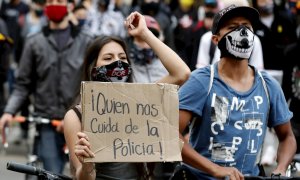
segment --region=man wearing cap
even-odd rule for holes
[[[189,79],[179,90],[180,110],[180,132],[183,132],[187,125],[190,124],[190,136],[189,143],[185,142],[182,150],[182,154],[184,163],[182,167],[189,171],[199,179],[218,179],[228,177],[231,179],[244,179],[244,176],[256,176],[260,174],[259,166],[260,154],[267,126],[274,127],[279,140],[279,145],[277,157],[277,166],[273,172],[275,174],[285,175],[286,170],[296,150],[296,145],[295,138],[291,129],[290,121],[292,114],[289,110],[280,86],[274,78],[264,72],[260,72],[254,67],[248,64],[248,60],[252,52],[254,35],[252,31],[259,19],[259,14],[255,9],[243,6],[237,7],[232,5],[217,13],[214,18],[212,30],[213,35],[212,40],[219,48],[221,52],[221,57],[220,61],[211,66],[206,67],[195,70],[191,75]]]
[[[211,36],[212,38],[212,33],[213,32],[209,31],[202,36],[198,43],[199,43],[198,49],[196,49],[196,68],[198,68],[206,66],[220,60],[220,51],[212,41]],[[249,60],[249,64],[254,66],[258,69],[260,70],[264,69],[264,65],[263,54],[260,40],[256,35],[254,38],[254,47],[252,51],[253,52],[250,57]],[[219,9],[222,5],[222,9],[233,4],[237,6],[250,6],[248,0],[222,0],[222,3],[219,3]],[[212,27],[213,17],[211,17],[211,25]]]

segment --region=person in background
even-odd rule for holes
[[[0,11],[0,16],[2,17],[6,24],[9,29],[9,36],[13,39],[14,43],[13,56],[14,54],[14,60],[18,65],[23,47],[22,37],[21,35],[22,29],[24,25],[25,20],[25,16],[29,11],[29,7],[26,3],[21,0],[10,0],[7,2],[8,1],[3,1]],[[12,85],[14,81],[14,77],[10,77],[11,84],[10,85],[10,90],[12,90]]]
[[[283,54],[284,48],[288,45],[295,42],[297,38],[295,30],[296,30],[296,25],[293,19],[286,10],[281,9],[275,4],[273,0],[252,0],[252,6],[258,10],[260,14],[260,19],[256,29],[255,33],[259,38],[261,42],[262,46],[264,63],[264,68],[272,70],[282,70],[282,61],[284,57]]]
[[[289,63],[282,63],[283,60],[285,60],[284,53],[284,49],[289,45],[295,42],[297,38],[296,35],[296,28],[295,19],[289,11],[285,0],[252,0],[252,6],[258,10],[260,14],[260,19],[257,26],[255,33],[261,42],[263,54],[264,65],[264,69],[270,74],[277,79],[281,86],[283,87],[283,70],[284,66]],[[278,141],[274,129],[270,129],[267,131],[266,140],[263,148],[262,159],[261,163],[266,167],[266,171],[276,165],[276,150],[278,146]]]
[[[112,163],[84,163],[82,158],[94,157],[94,153],[90,149],[91,145],[86,134],[82,132],[81,119],[81,107],[78,105],[66,112],[65,119],[65,136],[68,147],[70,151],[70,161],[72,173],[75,179],[82,179],[86,180],[93,179],[148,179],[149,174],[143,174],[143,170],[140,169],[137,163],[120,163],[116,162]],[[131,65],[128,54],[127,55],[125,42],[118,38],[110,36],[100,36],[89,47],[86,53],[83,80],[88,81],[113,82],[132,82],[131,75]],[[153,50],[157,55],[166,69],[168,70],[168,74],[156,82],[159,83],[170,83],[180,85],[182,85],[189,76],[190,70],[178,55],[153,34],[147,27],[145,17],[137,12],[133,12],[127,17],[125,25],[128,30],[129,35],[144,40]],[[105,73],[109,70],[114,70],[116,68],[124,73],[116,78],[109,73]]]
[[[47,26],[47,19],[44,14],[44,12],[45,0],[34,0],[29,4],[30,10],[25,16],[24,24],[22,30],[21,34],[22,38],[22,42],[24,42],[27,37],[40,31],[46,24]],[[20,115],[25,117],[29,116],[30,110],[31,99],[29,96],[28,99],[25,101],[20,109]],[[21,137],[25,140],[28,136],[28,131],[29,125],[28,121],[20,124],[21,130]],[[18,139],[17,141],[21,140],[22,139]],[[15,72],[18,73],[18,71]]]
[[[62,120],[61,125],[55,128],[49,124],[39,125],[38,132],[41,136],[37,142],[37,154],[43,163],[44,169],[56,173],[62,173],[65,165],[66,159],[63,149],[65,142],[63,134],[63,119],[67,110],[73,102],[74,97],[80,84],[83,61],[83,55],[86,48],[92,38],[89,34],[82,31],[69,23],[68,12],[68,0],[46,0],[45,13],[49,21],[47,25],[41,31],[30,36],[26,39],[24,48],[18,69],[16,84],[13,92],[9,98],[0,121],[0,131],[2,132],[5,126],[13,120],[13,116],[17,114],[25,100],[32,94],[33,99],[34,114],[39,117],[50,119],[57,119]]]
[[[197,8],[194,5],[194,0],[179,0],[179,4],[178,8],[176,8],[174,12],[174,16],[176,17],[178,23],[174,30],[174,39],[175,47],[176,51],[189,67],[191,67],[191,62],[192,50],[192,36],[193,34],[191,33],[193,28],[196,24],[198,20],[197,12]]]
[[[300,1],[298,0],[288,0],[288,6],[290,13],[291,11],[292,16],[296,17],[295,18],[296,24],[297,25],[296,30],[296,34],[299,39],[300,33],[300,21],[298,15],[299,17]]]
[[[167,5],[166,5],[161,1],[163,0],[142,0],[137,3],[137,4],[133,9],[132,11],[137,11],[142,13],[142,14],[151,16],[156,19],[160,26],[163,38],[164,38],[164,43],[174,50],[175,49],[174,40],[174,31],[173,33],[174,28],[172,19],[173,15]]]
[[[153,83],[159,80],[168,74],[168,72],[154,51],[141,37],[137,36],[131,36],[128,41],[129,51],[129,57],[133,73],[132,74],[132,78],[133,82],[140,83]],[[167,178],[168,174],[172,174],[174,167],[174,163],[144,163],[144,171],[149,172],[150,176],[154,179],[162,179]],[[148,28],[157,38],[163,41],[162,33],[159,25],[157,21],[152,17],[144,14],[145,21]]]
[[[75,7],[73,11],[73,13],[77,21],[77,25],[81,28],[85,27],[87,16],[88,18],[88,12],[86,8],[83,4],[80,4],[76,6]]]
[[[218,12],[219,8],[218,1],[216,0],[205,0],[203,5],[199,7],[200,14],[204,13],[203,14],[203,17],[199,18],[199,19],[195,27],[192,28],[192,39],[191,39],[193,47],[192,48],[192,55],[189,67],[190,67],[191,71],[196,70],[198,52],[201,38],[202,38],[203,34],[211,30],[213,18],[216,13]],[[215,48],[215,45],[214,47],[212,42],[211,44],[209,45],[213,47],[211,48]],[[213,51],[213,50],[215,49],[210,50]]]
[[[87,10],[88,12],[88,16],[91,16],[95,14],[96,12],[96,7],[95,9],[97,2],[98,1],[88,0],[81,0],[76,4],[78,5],[82,4]]]
[[[84,29],[88,29],[94,36],[106,35],[110,35],[119,36],[123,38],[127,37],[126,36],[126,32],[124,27],[123,26],[124,17],[122,13],[119,11],[115,11],[109,7],[110,3],[110,0],[98,0],[94,10],[90,10],[85,23]]]
[[[39,32],[42,28],[44,26],[47,24],[47,20],[44,14],[44,12],[45,0],[33,0],[30,4],[30,10],[25,17],[24,26],[22,30],[22,38],[25,39],[29,35]]]
[[[5,94],[4,85],[7,80],[7,74],[9,66],[9,56],[11,53],[12,48],[13,44],[13,40],[9,37],[7,28],[5,23],[0,17],[0,116],[2,116],[6,101],[7,96],[6,98]]]
[[[6,25],[9,29],[8,32],[8,36],[12,38],[14,44],[12,48],[12,55],[9,62],[9,66],[7,74],[8,89],[9,96],[12,92],[14,88],[16,72],[17,67],[19,64],[20,59],[24,44],[22,36],[22,29],[24,25],[25,19],[26,14],[29,12],[29,7],[26,3],[21,0],[10,0],[8,1],[2,1],[0,12],[0,17],[5,21]],[[28,111],[28,107],[29,100],[24,104],[23,110],[26,114]],[[23,131],[22,132],[26,137],[26,125],[22,126]]]
[[[133,36],[128,40],[129,52],[129,58],[131,61],[131,65],[133,73],[132,76],[133,82],[144,83],[149,83],[158,81],[160,79],[168,74],[168,72],[163,65],[151,47],[142,39],[138,36]],[[161,31],[160,27],[158,23],[153,17],[146,15],[144,15],[145,21],[148,28],[156,37],[163,41],[163,40],[161,36]]]
[[[299,59],[300,51],[300,30],[297,36],[297,42],[294,43],[290,45],[285,48],[284,55],[285,63],[282,64],[283,70],[283,83],[282,85],[285,96],[289,103],[289,106],[291,110],[294,114],[293,118],[291,120],[293,130],[296,137],[297,143],[297,153],[300,153],[300,123],[299,121],[300,117],[300,113],[299,109],[300,105],[300,63],[298,57]],[[295,13],[298,26],[298,29],[300,29],[300,1],[298,1],[298,4],[295,4]]]
[[[254,36],[254,29],[259,19],[259,14],[256,9],[246,6],[238,6],[232,5],[220,10],[214,18],[212,30],[212,40],[219,48],[221,52],[220,61],[211,66],[194,70],[189,79],[179,90],[179,126],[181,139],[185,142],[182,150],[183,164],[182,168],[194,175],[199,179],[222,179],[226,178],[238,180],[244,179],[244,176],[256,176],[260,174],[259,161],[263,143],[267,127],[274,127],[279,141],[279,147],[277,153],[277,165],[272,173],[280,176],[284,176],[289,165],[292,160],[296,150],[296,141],[291,128],[290,120],[293,114],[290,111],[281,88],[277,81],[271,76],[265,72],[260,72],[253,66],[249,65],[248,60],[253,50]],[[188,143],[181,134],[190,123],[190,136]]]
[[[133,4],[133,0],[126,1],[122,0],[114,0],[114,4],[112,5],[114,10],[122,12],[123,15],[126,16],[130,14],[131,12],[131,10],[132,6],[136,6]]]

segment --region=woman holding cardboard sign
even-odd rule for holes
[[[77,179],[144,179],[144,175],[139,170],[137,164],[133,163],[84,163],[82,159],[94,157],[94,153],[91,151],[90,146],[89,139],[86,134],[81,132],[81,110],[79,106],[76,107],[68,111],[64,119],[65,127],[64,131],[67,144],[70,151],[70,161],[72,174]],[[115,82],[131,82],[131,75],[132,73],[126,50],[126,45],[121,39],[109,36],[104,36],[96,39],[87,50],[85,58],[84,71],[84,81]],[[160,59],[162,63],[170,74],[161,79],[158,83],[169,83],[182,85],[189,76],[190,70],[182,60],[176,53],[163,43],[147,28],[144,16],[136,12],[129,15],[124,25],[128,28],[128,32],[131,36],[135,36],[141,38],[148,43]]]

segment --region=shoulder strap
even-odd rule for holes
[[[207,97],[208,97],[212,87],[214,78],[214,64],[211,64],[210,67],[210,80],[209,87],[207,93]],[[189,127],[189,131],[190,133],[193,128],[196,120],[196,119],[197,118],[193,118],[193,119]]]
[[[78,117],[81,123],[82,119],[82,114],[80,105],[77,105],[71,108],[74,112],[75,112]]]
[[[262,81],[263,86],[268,100],[269,106],[269,110],[270,108],[270,99],[268,89],[265,81],[260,71],[258,71],[258,73]]]
[[[208,96],[211,90],[213,84],[214,74],[214,64],[211,64],[210,67],[210,81],[208,90],[207,95]]]
[[[210,42],[209,56],[210,58],[210,64],[212,64],[215,52],[216,46],[211,40]]]
[[[258,74],[260,77],[262,81],[262,84],[268,100],[268,110],[266,118],[267,117],[266,121],[267,119],[266,123],[268,124],[269,115],[270,107],[270,101],[269,92],[265,81],[260,71],[258,69],[257,73],[258,71]],[[256,160],[256,164],[260,164],[260,162],[262,158],[263,152],[262,154],[263,149],[264,143],[263,143],[261,148],[259,152]]]

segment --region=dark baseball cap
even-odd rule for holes
[[[205,6],[213,7],[217,7],[217,0],[205,0],[204,2]]]
[[[230,19],[234,17],[244,17],[250,21],[252,25],[252,26],[255,30],[256,23],[260,22],[259,21],[259,18],[260,16],[257,10],[251,7],[245,6],[239,6],[231,5],[219,11],[214,17],[212,29],[212,34],[216,34],[220,29],[225,22]]]

